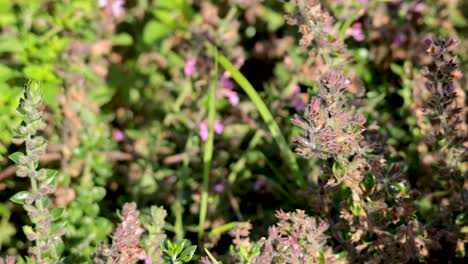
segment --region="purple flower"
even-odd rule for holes
[[[199,135],[202,140],[202,141],[206,141],[208,139],[209,131],[207,123],[207,121],[206,119],[202,121],[199,126]],[[224,129],[224,127],[221,121],[219,120],[214,120],[213,127],[215,133],[219,135],[221,135]]]
[[[355,40],[359,42],[363,41],[365,37],[362,30],[362,24],[358,22],[356,24],[355,22],[349,30],[349,33]]]
[[[296,110],[300,110],[304,109],[305,105],[301,98],[297,96],[294,96],[292,99],[292,103],[293,105]]]
[[[232,90],[234,86],[234,85],[231,79],[229,78],[222,78],[222,84],[223,88],[230,90]]]
[[[300,110],[304,109],[305,105],[301,98],[300,97],[300,86],[296,84],[293,87],[292,91],[289,96],[290,96],[290,99],[293,106],[296,110]]]
[[[232,106],[236,106],[239,102],[239,97],[237,92],[233,91],[234,85],[234,84],[231,79],[227,76],[223,76],[220,81],[220,85],[222,89],[218,92],[217,96],[220,98],[228,98],[229,101]]]
[[[193,75],[196,71],[196,66],[195,68],[196,62],[196,58],[188,58],[184,66],[184,74],[189,77]]]
[[[126,140],[126,136],[125,135],[121,130],[114,128],[112,133],[113,135],[113,139],[117,142],[121,142],[125,140]]]
[[[254,186],[254,190],[257,191],[265,187],[266,187],[266,181],[263,179],[257,179],[255,182]]]
[[[402,32],[398,32],[394,39],[392,44],[397,47],[398,47],[404,43],[406,39],[405,35]]]
[[[220,184],[216,184],[213,189],[214,189],[215,192],[220,193],[224,191],[225,187],[226,186],[222,183],[218,183]]]

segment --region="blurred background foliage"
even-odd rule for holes
[[[57,205],[66,206],[67,233],[66,248],[76,258],[92,253],[98,241],[107,240],[117,219],[114,213],[125,202],[133,200],[146,211],[151,204],[162,205],[169,211],[165,229],[179,240],[186,237],[195,241],[203,171],[201,125],[207,117],[209,86],[215,65],[205,45],[206,40],[216,44],[220,53],[227,57],[252,84],[270,110],[284,137],[288,140],[299,131],[289,123],[294,113],[301,113],[315,89],[314,81],[327,69],[316,50],[306,51],[299,46],[297,29],[286,24],[283,15],[294,6],[281,1],[237,0],[174,0],[168,1],[126,0],[120,10],[110,1],[81,0],[0,0],[0,173],[0,252],[9,254],[24,253],[27,246],[20,227],[27,221],[21,209],[7,200],[13,193],[26,188],[27,182],[14,177],[14,167],[4,156],[17,148],[10,144],[13,129],[19,121],[15,110],[22,87],[29,78],[41,81],[44,91],[47,128],[44,132],[50,143],[48,153],[41,162],[60,171],[59,187],[54,197]],[[456,49],[462,71],[466,72],[467,41],[467,2],[454,0],[402,1],[322,1],[336,19],[337,28],[347,28],[343,35],[352,58],[344,67],[353,77],[353,96],[379,140],[388,144],[390,160],[404,163],[403,171],[416,187],[424,181],[419,162],[426,153],[417,146],[423,137],[414,114],[415,88],[420,82],[419,70],[430,61],[421,42],[428,37],[444,38],[455,37],[461,39],[461,45]],[[227,72],[220,71],[216,115],[224,130],[215,137],[206,228],[205,246],[220,254],[227,252],[230,239],[222,225],[249,219],[255,227],[254,238],[260,238],[274,221],[274,210],[304,208],[320,216],[320,212],[312,209],[321,195],[319,191],[321,162],[298,159],[301,174],[307,179],[306,184],[297,187],[285,159],[285,150],[278,146],[253,103]],[[188,60],[196,58],[193,73],[187,74]],[[336,194],[336,204],[343,200],[342,194]],[[460,89],[466,89],[466,79],[462,79]],[[462,97],[459,105],[466,106],[466,99]],[[435,205],[428,203],[427,210]]]

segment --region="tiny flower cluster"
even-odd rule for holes
[[[293,1],[300,11],[298,14],[287,14],[286,19],[287,23],[291,25],[299,25],[299,30],[302,35],[300,42],[300,45],[305,48],[310,46],[314,42],[323,49],[328,48],[332,51],[336,51],[343,52],[345,47],[344,44],[335,37],[332,32],[331,33],[334,20],[327,11],[322,8],[320,1],[316,0],[297,0]]]
[[[324,234],[329,227],[327,223],[318,220],[305,214],[301,209],[294,212],[286,213],[280,210],[275,214],[279,221],[276,225],[269,228],[268,237],[264,237],[254,244],[248,239],[249,231],[252,227],[250,223],[238,223],[237,227],[229,233],[234,237],[233,242],[235,249],[231,249],[231,253],[239,252],[236,257],[243,258],[246,263],[255,263],[259,264],[266,263],[319,263],[321,259],[326,263],[339,263],[343,262],[334,255],[331,248],[326,245],[328,237]],[[241,252],[250,252],[248,256]]]
[[[141,235],[145,230],[141,227],[141,223],[139,219],[140,214],[136,207],[136,203],[133,202],[124,204],[123,209],[123,217],[122,222],[114,233],[112,246],[109,249],[102,241],[93,257],[96,263],[135,263],[139,260],[146,260],[147,258],[144,248],[140,246],[140,239]]]
[[[420,73],[427,79],[425,86],[430,93],[430,97],[427,103],[427,112],[433,120],[438,120],[440,123],[437,133],[451,140],[458,138],[458,129],[462,121],[460,115],[462,109],[456,105],[457,97],[454,83],[456,79],[461,78],[462,74],[458,67],[457,63],[455,58],[450,57],[449,52],[458,45],[459,41],[454,39],[447,41],[434,41],[429,39],[425,41],[429,47],[427,51],[433,58],[434,63]]]
[[[343,161],[347,155],[352,155],[362,151],[362,146],[360,145],[364,140],[362,133],[365,129],[364,124],[366,120],[362,114],[355,111],[346,106],[342,95],[349,82],[344,76],[331,72],[321,79],[319,85],[319,93],[311,99],[311,103],[307,106],[304,119],[296,115],[292,121],[297,126],[306,130],[306,135],[293,138],[293,142],[297,145],[296,152],[305,158],[310,158],[316,156],[325,159],[333,157]]]

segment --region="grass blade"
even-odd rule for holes
[[[274,139],[278,145],[280,150],[284,155],[289,167],[295,176],[296,182],[299,186],[304,186],[305,182],[299,170],[299,167],[295,155],[288,146],[287,142],[281,133],[280,129],[278,125],[273,118],[271,113],[259,95],[254,88],[241,72],[235,68],[232,64],[226,57],[222,55],[218,55],[218,62],[222,65],[224,69],[228,71],[236,82],[246,93],[252,101],[265,122],[271,134],[273,135]]]

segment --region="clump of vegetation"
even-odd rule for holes
[[[0,1],[0,155],[9,156],[0,162],[0,264],[31,263],[332,263],[457,262],[466,259],[468,142],[466,119],[466,35],[468,24],[461,11],[466,4],[461,1],[309,1],[215,0],[131,1],[119,0],[49,1]]]

